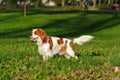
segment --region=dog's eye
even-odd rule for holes
[[[33,33],[36,34],[36,33],[37,32]]]

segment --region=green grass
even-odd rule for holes
[[[26,17],[24,17],[22,12],[13,12],[9,13],[0,13],[0,80],[18,80],[16,79],[25,80],[57,80],[65,79],[76,80],[81,80],[88,79],[92,80],[101,79],[109,80],[117,78],[120,78],[120,73],[115,73],[114,71],[114,67],[116,66],[120,66],[120,48],[119,50],[120,44],[120,32],[119,34],[120,26],[120,15],[116,18],[112,12],[111,14],[105,13],[88,12],[68,13],[61,13],[61,14],[53,12],[49,14],[45,13],[37,13],[35,14],[31,13]],[[78,55],[79,55],[79,59],[75,61],[74,57],[69,60],[68,60],[62,56],[56,56],[52,58],[51,59],[50,57],[48,61],[42,61],[42,56],[38,54],[37,47],[36,43],[32,43],[29,38],[32,29],[34,29],[35,28],[42,28],[46,31],[48,35],[64,37],[71,38],[78,37],[85,34],[93,35],[95,38],[91,41],[87,43],[82,46],[75,45],[75,50]]]

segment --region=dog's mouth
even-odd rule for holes
[[[31,41],[34,42],[36,42],[38,39],[38,37],[35,38],[31,37]]]

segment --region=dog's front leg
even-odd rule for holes
[[[43,55],[43,60],[47,60],[49,57],[53,57],[54,55],[51,53],[47,53],[49,54]]]
[[[48,59],[48,56],[47,55],[43,55],[43,59],[44,61]]]

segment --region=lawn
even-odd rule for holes
[[[29,12],[28,16],[24,17],[22,12],[2,12],[4,13],[0,13],[0,80],[111,80],[120,79],[120,73],[116,73],[115,74],[114,69],[116,66],[120,66],[120,48],[119,50],[120,44],[120,15],[116,16],[115,18],[114,13],[92,12],[77,12],[73,13],[65,12],[58,13],[54,12],[48,13],[33,12]],[[70,38],[78,37],[82,35],[93,35],[95,38],[89,42],[88,42],[81,46],[75,45],[75,51],[78,55],[80,59],[76,60],[72,58],[68,60],[63,56],[57,56],[57,55],[53,57],[48,59],[48,61],[44,61],[42,60],[42,56],[38,54],[37,47],[36,43],[31,42],[29,37],[32,29],[34,29],[35,28],[41,28],[45,30],[49,37],[50,36],[56,36]]]

